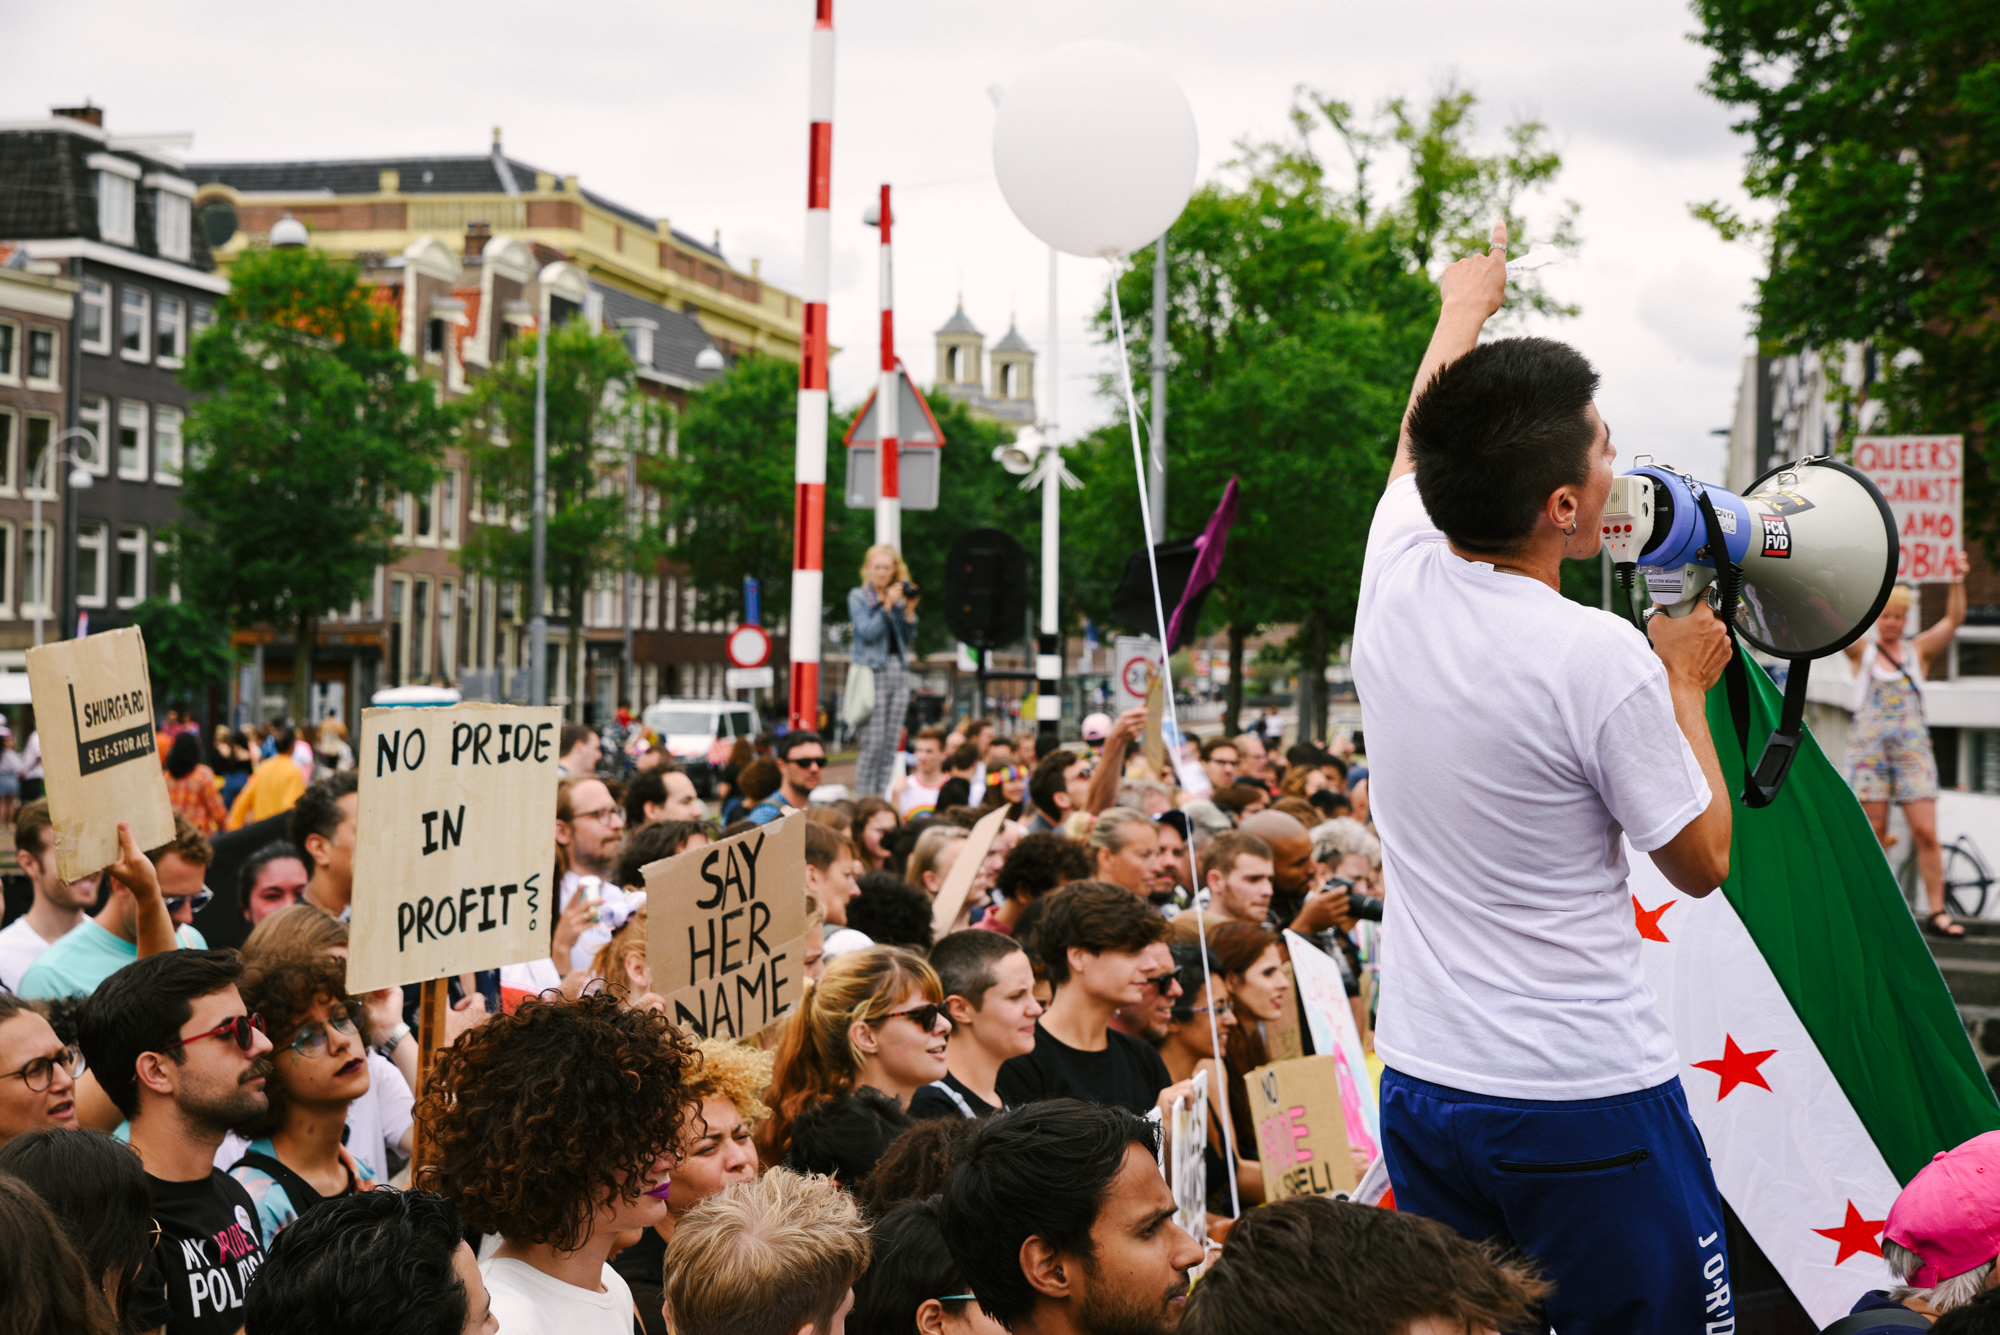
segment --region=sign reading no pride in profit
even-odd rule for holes
[[[373,708],[364,710],[358,752],[359,782],[348,986],[355,993],[528,961],[548,953],[557,888],[553,881],[558,739],[561,721],[559,708],[467,704],[436,708]]]

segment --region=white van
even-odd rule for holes
[[[689,776],[704,799],[712,796],[721,761],[711,764],[710,753],[721,754],[717,741],[733,743],[736,738],[754,739],[762,725],[755,706],[746,702],[709,699],[661,698],[642,712],[643,723],[661,736],[670,755]]]

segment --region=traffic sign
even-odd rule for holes
[[[769,665],[755,668],[733,668],[725,669],[725,688],[729,690],[750,689],[771,689],[774,684],[774,670]]]
[[[770,638],[760,626],[746,624],[738,627],[727,638],[727,653],[731,662],[738,668],[753,668],[765,666],[770,656]]]

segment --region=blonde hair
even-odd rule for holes
[[[321,741],[330,740],[338,742],[347,740],[348,732],[345,723],[337,717],[329,717],[320,724],[318,730],[318,736]]]
[[[925,874],[934,870],[945,846],[967,838],[968,830],[955,825],[934,824],[922,831],[908,859],[905,880],[917,889],[930,893],[924,882]]]
[[[914,989],[938,1004],[945,1000],[938,977],[921,955],[896,947],[876,946],[840,955],[827,963],[822,979],[806,993],[782,1031],[776,1051],[774,1077],[766,1098],[774,1111],[758,1132],[759,1147],[767,1164],[781,1161],[785,1156],[793,1123],[808,1108],[852,1090],[864,1058],[854,1046],[850,1031],[854,1022],[878,1023]]]
[[[718,1038],[706,1038],[696,1044],[700,1060],[683,1071],[684,1085],[698,1099],[723,1098],[734,1106],[746,1124],[755,1124],[770,1115],[770,1110],[760,1099],[771,1080],[774,1054]]]
[[[735,1184],[697,1204],[678,1224],[666,1251],[664,1299],[670,1325],[677,1335],[790,1335],[809,1324],[817,1331],[830,1330],[835,1313],[873,1256],[869,1232],[854,1201],[830,1178],[773,1168],[756,1181]]]
[[[308,903],[296,903],[266,917],[253,928],[241,948],[246,961],[268,954],[295,954],[318,955],[334,949],[349,946],[349,926]]]
[[[1909,585],[1898,582],[1892,586],[1885,603],[1884,610],[1898,610],[1907,612],[1913,601],[1911,589]]]
[[[892,560],[895,569],[891,579],[907,581],[911,579],[910,570],[900,553],[893,544],[872,544],[864,553],[860,568],[860,578],[864,586],[871,587],[867,571],[869,565],[877,554],[887,554]]]

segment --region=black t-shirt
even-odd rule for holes
[[[977,1117],[1001,1111],[1001,1107],[988,1102],[948,1072],[942,1080],[916,1089],[911,1099],[909,1114],[913,1120],[967,1117],[966,1107],[970,1109],[970,1116]],[[938,1085],[947,1086],[965,1102],[963,1108]]]
[[[795,1121],[784,1165],[796,1172],[826,1174],[850,1189],[871,1172],[891,1142],[914,1124],[894,1098],[865,1085],[849,1093],[843,1093],[806,1109]]]
[[[167,1335],[231,1335],[244,1325],[243,1304],[248,1285],[265,1256],[252,1200],[244,1188],[221,1170],[213,1170],[208,1178],[186,1182],[169,1182],[148,1176],[155,1218],[162,1233],[152,1255],[165,1283],[171,1315],[166,1324]]]
[[[1044,1099],[1073,1098],[1099,1104],[1123,1106],[1141,1117],[1154,1108],[1160,1092],[1173,1082],[1162,1060],[1148,1043],[1115,1030],[1107,1030],[1108,1047],[1098,1052],[1079,1051],[1058,1041],[1038,1024],[1034,1052],[1010,1059],[1001,1066],[995,1086],[1005,1105],[1011,1108]]]

